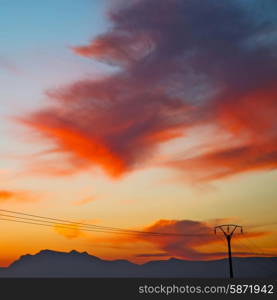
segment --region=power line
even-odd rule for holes
[[[269,267],[269,264],[264,263],[266,262],[260,261],[259,263],[259,267],[257,264],[252,264],[256,266],[256,268],[260,268],[265,270],[265,271],[269,272],[273,275],[276,275],[276,270]],[[258,253],[252,250],[251,247],[250,247],[246,244],[244,242],[240,241],[241,244],[248,249],[248,251],[254,255],[254,256],[259,255],[263,255],[262,253]],[[265,257],[268,258],[270,261],[270,257]]]
[[[4,212],[12,214],[16,214],[14,215],[0,214],[0,216],[10,219],[5,220],[12,221],[10,218],[17,220],[17,222],[24,220],[25,224],[26,223],[31,221],[33,225],[49,224],[68,229],[76,229],[76,225],[79,229],[87,231],[110,233],[133,234],[159,236],[180,236],[178,237],[193,236],[195,237],[200,236],[206,236],[206,233],[184,234],[162,232],[144,231],[124,229],[115,227],[100,226],[98,225],[71,221],[57,218],[53,218],[42,216],[24,213],[15,211],[0,209],[0,212]],[[29,216],[27,218],[21,216]]]
[[[58,218],[48,217],[16,211],[10,210],[0,209],[0,220],[26,224],[51,227],[56,226],[54,227],[62,228],[70,230],[76,230],[76,229],[84,231],[93,232],[118,234],[135,235],[137,236],[142,235],[146,236],[169,237],[191,237],[200,238],[209,237],[209,234],[212,233],[212,229],[209,228],[204,231],[197,233],[190,233],[186,234],[165,232],[147,231],[126,229],[115,227],[102,226],[93,224],[62,219]],[[224,226],[227,226],[236,228],[241,226],[230,224],[228,225],[215,226],[222,231]],[[268,254],[260,253],[264,256]],[[221,239],[223,237],[217,236]]]
[[[256,224],[250,225],[244,225],[244,228],[252,228],[261,227],[272,226],[276,226],[277,224],[277,222],[271,222],[269,223]]]
[[[80,229],[86,231],[100,232],[104,232],[113,233],[112,231],[106,231],[99,229],[92,229],[84,228],[81,226],[75,224],[71,224],[58,222],[44,220],[40,220],[31,218],[22,217],[6,215],[7,214],[0,214],[0,217],[4,217],[8,217],[10,219],[5,219],[6,220],[10,221],[17,220],[17,222],[24,220],[24,224],[25,223],[29,224],[28,223],[38,225],[45,225],[45,223],[49,225],[73,230],[76,229]],[[116,232],[119,233],[125,233],[125,232]],[[134,234],[132,233],[127,233],[127,231],[126,234]],[[3,220],[5,220],[3,218],[1,219]],[[27,222],[25,220],[29,221]],[[29,222],[32,221],[32,223]]]
[[[16,218],[6,218],[0,217],[0,220],[2,220],[20,223],[36,225],[52,227],[52,228],[55,226],[59,228],[62,228],[70,230],[79,229],[78,227],[74,227],[64,226],[61,224],[53,223],[45,221],[40,221],[46,223],[38,223],[40,222],[34,219],[28,219],[31,221],[25,221],[21,220],[22,218],[19,219],[15,217]],[[116,232],[112,232],[101,230],[96,230],[80,228],[82,229],[80,230],[93,232],[110,233],[114,233]],[[135,235],[131,233],[118,232],[117,233],[120,234]],[[11,216],[6,216],[9,217]]]
[[[104,229],[117,231],[134,232],[139,232],[137,231],[124,229],[112,227],[101,226],[93,224],[87,224],[85,223],[72,221],[55,218],[48,217],[30,214],[19,212],[8,210],[6,210],[0,209],[0,211],[6,212],[18,215],[22,215],[40,219],[40,221],[42,221],[41,219],[55,221],[65,223],[68,225],[78,225],[91,228],[100,229]]]
[[[257,249],[259,251],[261,251],[260,255],[261,254],[265,256],[271,256],[271,255],[264,252],[264,249],[259,246],[252,240],[248,238],[245,238],[246,241],[248,241],[248,243],[251,243],[253,247]]]
[[[272,256],[272,254],[268,254],[263,251],[264,250],[253,242],[255,241],[250,241],[252,240],[246,238],[245,241],[245,242],[249,244],[247,245],[251,244],[255,247],[253,248],[256,249],[261,252],[256,253],[256,255],[261,255],[265,257],[270,261],[273,263],[276,263],[276,261]],[[276,273],[276,270],[273,271]]]

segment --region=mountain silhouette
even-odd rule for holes
[[[61,252],[49,250],[43,250],[34,255],[27,254],[22,256],[6,268],[0,268],[0,277],[98,277],[153,277],[166,278],[173,277],[202,278],[224,278],[229,277],[229,268],[227,259],[204,261],[190,261],[173,258],[166,260],[161,260],[151,261],[141,265],[135,264],[125,260],[104,260],[84,252],[80,252],[73,250],[69,252]],[[233,260],[234,276],[238,278],[265,278],[277,276],[277,257],[253,257],[241,258],[235,257]]]

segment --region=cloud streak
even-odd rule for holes
[[[74,205],[80,206],[78,205],[83,205],[96,201],[96,197],[92,196],[88,196],[86,197],[81,199],[74,202]]]
[[[190,128],[212,126],[222,133],[225,139],[215,145],[211,134],[208,152],[200,148],[197,156],[190,152],[189,158],[179,156],[170,158],[164,165],[192,175],[195,180],[206,181],[219,179],[243,172],[275,169],[277,164],[277,131],[275,119],[277,112],[277,49],[276,24],[264,14],[262,19],[257,13],[260,8],[258,3],[247,6],[236,1],[164,0],[155,1],[140,0],[118,2],[109,13],[112,28],[86,45],[72,47],[73,52],[87,58],[97,59],[116,67],[116,71],[103,78],[81,80],[66,87],[48,91],[48,97],[53,99],[50,106],[27,116],[18,118],[20,122],[32,128],[39,133],[41,138],[54,145],[51,151],[63,155],[67,168],[57,174],[69,174],[88,168],[100,168],[113,178],[118,178],[138,168],[145,167],[158,152],[163,143],[185,135]],[[264,9],[270,10],[275,3],[269,0]],[[276,43],[267,41],[267,32],[271,32],[271,39]],[[194,138],[201,140],[203,136],[199,135]]]
[[[55,224],[53,227],[54,231],[59,234],[65,237],[65,238],[72,239],[78,238],[83,236],[83,233],[79,226],[77,224],[75,225],[70,225],[70,228],[66,228],[62,226],[59,224]]]
[[[25,191],[24,191],[2,190],[0,190],[0,203],[11,202],[34,202],[38,200],[29,192]]]

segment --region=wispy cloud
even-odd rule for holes
[[[16,65],[13,62],[6,58],[2,56],[0,56],[0,69],[2,69],[12,73],[18,73],[18,69]]]
[[[34,202],[38,200],[36,196],[32,193],[31,192],[18,190],[19,191],[11,190],[0,190],[0,203],[9,202]]]
[[[75,205],[82,205],[90,203],[95,201],[96,199],[97,198],[92,196],[88,196],[86,197],[81,199],[74,202]]]

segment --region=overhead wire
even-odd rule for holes
[[[64,228],[69,229],[75,229],[77,228],[81,230],[87,231],[109,233],[116,233],[138,235],[164,236],[178,236],[176,237],[193,236],[195,237],[200,236],[206,236],[208,233],[191,233],[185,234],[164,232],[144,231],[137,230],[125,229],[114,227],[101,226],[93,224],[72,221],[56,218],[42,216],[31,214],[24,213],[15,211],[0,209],[0,212],[5,212],[5,214],[0,214],[0,219],[8,221],[12,221],[17,220],[17,222],[23,222],[28,224],[29,223],[36,225],[45,225],[47,224],[51,226],[55,225],[55,226]],[[22,217],[26,215],[28,217]]]
[[[268,272],[272,275],[276,275],[276,269],[271,268],[269,263],[265,263],[264,261],[260,260],[259,263],[253,263],[252,265],[256,267],[256,269],[262,269],[266,271],[268,274]],[[264,255],[261,253],[256,252],[244,242],[247,242],[244,240],[243,242],[241,239],[240,243],[246,247],[250,253],[254,256],[260,255]],[[267,258],[270,258],[266,256],[264,256]]]
[[[91,232],[105,233],[116,234],[122,234],[134,236],[142,235],[146,236],[157,237],[192,237],[196,238],[205,237],[210,237],[210,233],[212,233],[212,229],[210,228],[204,232],[192,233],[176,233],[164,232],[148,231],[125,229],[116,227],[102,226],[93,224],[62,219],[31,214],[10,210],[0,209],[0,220],[33,225],[49,227],[55,227],[70,230],[79,230]],[[244,246],[254,255],[260,254],[252,251],[249,246],[244,244]],[[215,235],[220,239],[224,242],[224,238],[219,235]],[[259,253],[264,256],[268,256],[268,254],[263,253]],[[255,246],[253,241],[254,248],[260,248],[257,246]]]

